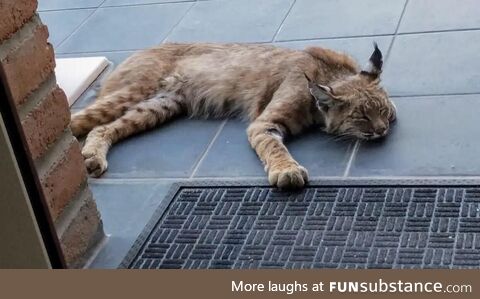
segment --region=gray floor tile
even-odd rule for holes
[[[287,143],[287,145],[292,155],[299,163],[307,168],[311,177],[328,176],[342,176],[344,173],[353,148],[354,142],[342,141],[336,141],[333,136],[325,134],[318,129],[309,132]]]
[[[234,120],[230,120],[226,125],[209,151],[196,173],[196,177],[225,177],[248,176],[265,176],[262,164],[249,144],[245,132],[247,124]],[[313,130],[297,138],[288,141],[287,146],[295,159],[309,170],[310,176],[336,176],[343,175],[350,153],[352,145],[347,142],[334,141],[333,138],[324,134],[318,130]]]
[[[205,1],[197,2],[178,26],[173,30],[167,41],[192,42],[202,41],[207,42],[267,42],[271,41],[290,7],[293,0],[266,0],[262,1],[252,0],[235,0],[227,1],[222,0],[218,1]]]
[[[158,44],[164,39],[173,26],[180,20],[192,3],[183,2],[185,3],[161,4],[137,6],[132,6],[101,8],[97,10],[81,28],[61,45],[57,52],[61,53],[71,53],[122,50],[128,50],[141,49]]]
[[[49,34],[49,40],[52,45],[56,48],[82,24],[94,11],[94,9],[84,9],[80,10],[53,11],[39,12],[42,22],[48,26]]]
[[[466,95],[464,96],[421,97],[409,98],[399,98],[395,99],[398,109],[398,120],[389,136],[384,141],[366,143],[362,144],[352,166],[350,175],[355,176],[421,176],[428,175],[432,176],[457,175],[480,175],[480,159],[478,159],[478,150],[480,146],[480,142],[477,137],[480,133],[478,115],[480,108],[480,95]]]
[[[397,37],[394,43],[390,57],[383,75],[385,85],[392,95],[417,95],[463,93],[471,93],[480,92],[480,61],[477,56],[480,51],[480,31],[451,32],[423,34],[401,35]]]
[[[234,120],[229,120],[216,140],[199,167],[195,177],[214,177],[255,176],[264,176],[265,174],[262,164],[255,153],[251,148],[247,139],[246,130],[247,124]]]
[[[95,8],[99,6],[104,0],[38,0],[38,11],[51,10],[71,9],[88,8]]]
[[[162,3],[183,2],[195,2],[195,0],[106,0],[102,5],[102,7],[113,6],[133,5],[150,4]]]
[[[386,55],[393,36],[379,36],[377,37],[349,38],[331,39],[312,40],[306,41],[284,42],[279,42],[274,44],[279,46],[297,49],[303,49],[309,46],[316,46],[328,48],[342,52],[344,52],[356,59],[362,67],[368,60],[373,51],[373,43],[377,42],[380,49],[384,55]]]
[[[366,35],[391,34],[394,33],[404,6],[405,0],[393,0],[389,1],[379,0],[366,0],[362,1],[350,0],[325,1],[311,0],[297,0],[291,11],[285,21],[276,39],[277,41],[284,40],[306,39],[332,37],[340,37]]]
[[[105,232],[109,237],[105,246],[94,260],[90,267],[93,268],[116,268],[122,260],[155,211],[159,204],[164,198],[170,188],[171,182],[134,183],[121,181],[114,183],[99,183],[91,182],[90,185],[100,213],[103,221]]]
[[[467,29],[474,28],[480,28],[480,4],[478,0],[416,0],[408,2],[399,30],[400,33],[409,32],[418,32],[442,30]]]
[[[114,146],[108,156],[109,168],[103,177],[108,178],[157,178],[188,177],[191,173],[196,163],[202,155],[215,134],[220,124],[220,121],[207,121],[183,119],[174,121],[151,131],[130,138]]]

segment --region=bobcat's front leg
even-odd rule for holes
[[[249,142],[265,166],[270,184],[283,188],[298,188],[303,187],[308,180],[308,174],[306,169],[295,161],[288,151],[286,147],[283,143],[283,139],[285,129],[280,125],[271,122],[255,121],[249,127],[247,131]]]

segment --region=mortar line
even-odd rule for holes
[[[189,177],[189,179],[192,179],[194,177],[203,161],[212,147],[215,142],[222,131],[228,120],[226,118],[221,124],[217,130],[217,131],[207,147],[200,158],[196,163]]]
[[[81,209],[88,200],[90,193],[91,195],[91,191],[88,187],[88,184],[85,178],[81,184],[80,183],[79,189],[73,196],[71,200],[66,206],[62,212],[58,217],[54,225],[58,236],[62,236],[67,230],[70,224],[74,221],[75,217],[79,214]]]
[[[296,0],[293,0],[293,1],[284,17],[281,22],[274,35],[271,41],[272,42],[274,42],[275,41],[283,26],[285,21],[289,15],[292,9],[296,2]]]
[[[90,255],[85,262],[85,263],[82,268],[83,269],[89,269],[95,261],[101,252],[107,245],[111,237],[111,234],[109,234],[105,233],[105,234],[97,244],[91,249],[91,253]]]
[[[352,165],[357,152],[360,146],[360,142],[361,141],[357,140],[356,141],[351,154],[343,175],[344,178],[348,176],[350,172],[350,169]]]

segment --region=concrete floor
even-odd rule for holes
[[[374,40],[378,43],[385,56],[383,83],[398,107],[398,120],[390,136],[381,142],[338,142],[320,132],[311,132],[288,143],[293,156],[308,169],[312,177],[356,177],[479,176],[480,161],[477,157],[480,141],[477,137],[480,132],[478,113],[480,109],[480,7],[475,0],[396,0],[389,1],[377,0],[220,0],[198,1],[146,0],[39,0],[40,17],[49,27],[51,41],[58,57],[103,56],[118,64],[135,50],[166,42],[193,42],[197,41],[271,43],[285,47],[302,48],[308,45],[317,45],[348,52],[362,64],[369,58]],[[110,268],[117,266],[173,182],[184,180],[215,179],[264,178],[264,172],[254,152],[250,149],[244,131],[247,125],[236,120],[220,121],[179,120],[156,130],[129,139],[114,147],[109,156],[109,170],[101,179],[91,179],[90,183],[103,218],[106,232],[111,236],[91,267]],[[72,109],[77,111],[93,100],[93,90],[88,90]]]

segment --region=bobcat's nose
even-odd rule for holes
[[[377,135],[378,137],[382,137],[386,135],[388,132],[388,126],[387,126],[384,124],[377,126],[374,130],[374,135]]]

